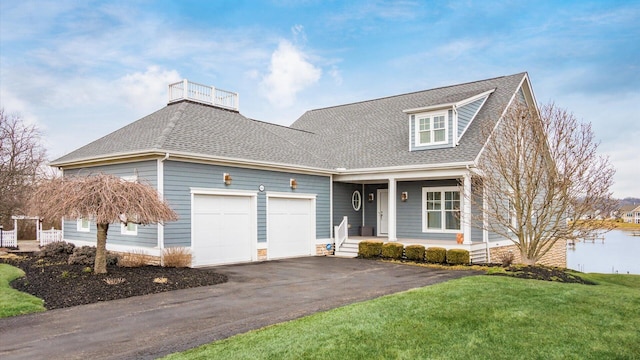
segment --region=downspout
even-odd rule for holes
[[[168,159],[170,155],[167,151],[164,157],[158,160],[157,169],[157,188],[160,199],[164,201],[164,161]],[[164,247],[164,226],[162,223],[158,223],[157,226],[158,237],[158,241],[157,245],[160,251],[160,255],[162,258],[162,254]]]

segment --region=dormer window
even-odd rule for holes
[[[416,115],[416,138],[415,142],[416,146],[446,144],[448,136],[448,126],[447,111],[442,112],[422,114]]]

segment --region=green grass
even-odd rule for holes
[[[348,306],[229,338],[181,353],[170,355],[171,359],[438,359],[640,359],[640,276],[589,274],[584,276],[600,284],[595,286],[518,279],[499,276],[477,276],[464,278]]]
[[[10,287],[9,283],[15,279],[24,276],[24,272],[18,268],[5,264],[0,264],[0,318],[37,312],[44,311],[46,310],[43,304],[43,300],[28,294],[20,292]]]

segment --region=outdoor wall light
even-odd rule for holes
[[[368,196],[368,200],[369,202],[373,202],[374,200],[374,193],[369,193]]]
[[[292,178],[290,180],[290,187],[295,190],[297,187],[297,183],[296,179]]]
[[[406,202],[408,199],[408,192],[402,192],[401,195],[401,201]]]
[[[224,173],[223,176],[223,180],[225,185],[231,185],[232,181],[232,179],[229,173]]]

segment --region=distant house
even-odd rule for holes
[[[474,262],[486,261],[499,252],[513,249],[512,243],[472,224],[471,214],[481,212],[467,200],[471,193],[471,174],[486,139],[481,135],[480,126],[486,122],[496,123],[514,101],[536,106],[528,74],[518,74],[308,111],[289,127],[249,119],[239,112],[237,94],[186,81],[169,85],[169,101],[167,106],[52,162],[67,175],[103,172],[147,182],[156,188],[180,216],[178,221],[152,226],[121,225],[120,230],[109,233],[108,248],[117,251],[141,251],[157,256],[167,247],[189,247],[193,255],[193,266],[211,265],[332,253],[354,257],[358,240],[375,237],[388,241],[470,250]],[[80,245],[95,243],[95,224],[87,219],[64,219],[64,239]],[[557,250],[566,255],[566,248],[561,243]]]
[[[625,223],[629,223],[640,224],[640,205],[632,204],[634,205],[624,205],[620,208],[619,213],[621,217]]]

